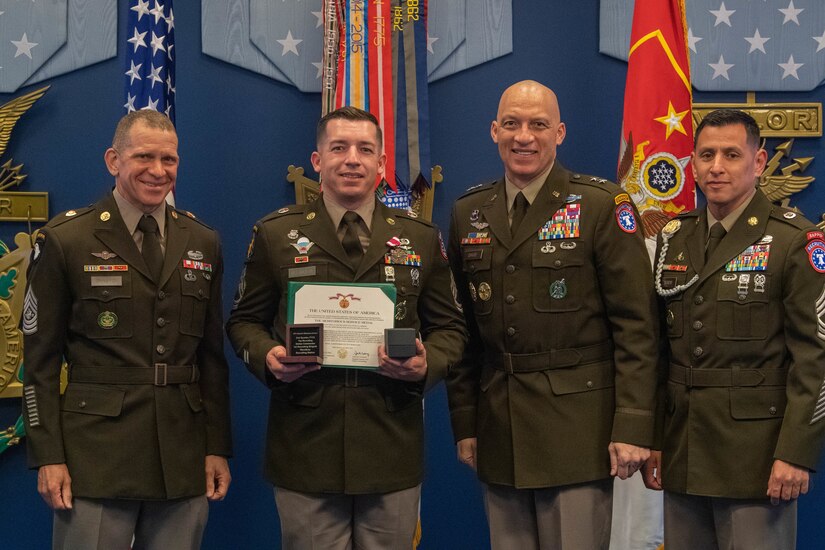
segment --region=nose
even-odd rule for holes
[[[533,134],[530,130],[529,123],[525,123],[520,125],[518,130],[515,136],[516,141],[520,143],[527,143],[533,140]]]
[[[345,161],[348,165],[360,165],[360,158],[358,153],[357,146],[354,145],[348,148],[346,156]]]
[[[714,157],[710,167],[711,172],[714,174],[722,173],[725,170],[723,160],[724,158],[722,153],[717,153]]]
[[[161,158],[154,158],[150,163],[149,167],[149,171],[152,176],[159,177],[164,176],[165,172]]]

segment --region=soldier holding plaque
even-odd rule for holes
[[[271,392],[265,475],[274,486],[284,548],[410,548],[416,527],[423,468],[423,392],[439,381],[460,357],[466,338],[464,322],[454,296],[448,261],[437,228],[404,211],[390,209],[378,201],[374,192],[377,176],[384,171],[381,131],[373,115],[347,106],[322,117],[317,129],[317,151],[312,154],[312,165],[321,176],[323,192],[314,203],[284,207],[257,222],[227,329],[232,345],[247,367]],[[419,334],[410,356],[391,358],[382,344],[384,328],[412,328]],[[320,319],[324,330],[316,332],[304,325]],[[300,356],[322,356],[322,364],[296,359]]]

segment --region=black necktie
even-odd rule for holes
[[[710,228],[706,251],[706,261],[710,258],[717,247],[726,234],[726,231],[721,223],[722,222],[717,222]]]
[[[515,235],[522,221],[526,214],[529,204],[522,192],[519,192],[516,196],[513,205],[513,211],[511,225],[511,235]]]
[[[138,228],[143,234],[142,254],[152,277],[155,282],[159,283],[163,262],[163,256],[160,245],[159,232],[158,224],[154,217],[147,215],[143,215],[138,224]]]
[[[355,269],[359,266],[363,255],[363,249],[358,234],[357,224],[360,217],[356,212],[348,211],[343,216],[342,222],[346,227],[346,231],[342,240],[342,245],[349,258],[351,266]]]

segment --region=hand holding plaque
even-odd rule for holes
[[[286,324],[286,346],[287,355],[279,358],[279,361],[283,364],[293,364],[297,363],[310,364],[321,364],[323,356],[323,323],[303,323],[301,324]]]

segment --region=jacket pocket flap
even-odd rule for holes
[[[549,381],[554,394],[559,395],[576,393],[614,387],[614,370],[609,362],[598,363],[569,368],[548,370],[544,372]]]
[[[126,391],[106,386],[82,384],[69,384],[63,397],[62,406],[63,411],[112,417],[120,416]]]
[[[181,386],[184,395],[192,411],[199,412],[203,410],[203,404],[201,396],[200,388],[198,384],[187,384]]]
[[[731,416],[735,419],[745,420],[750,419],[760,419],[779,418],[783,417],[787,401],[786,391],[785,387],[773,387],[769,388],[730,388],[730,400]]]

